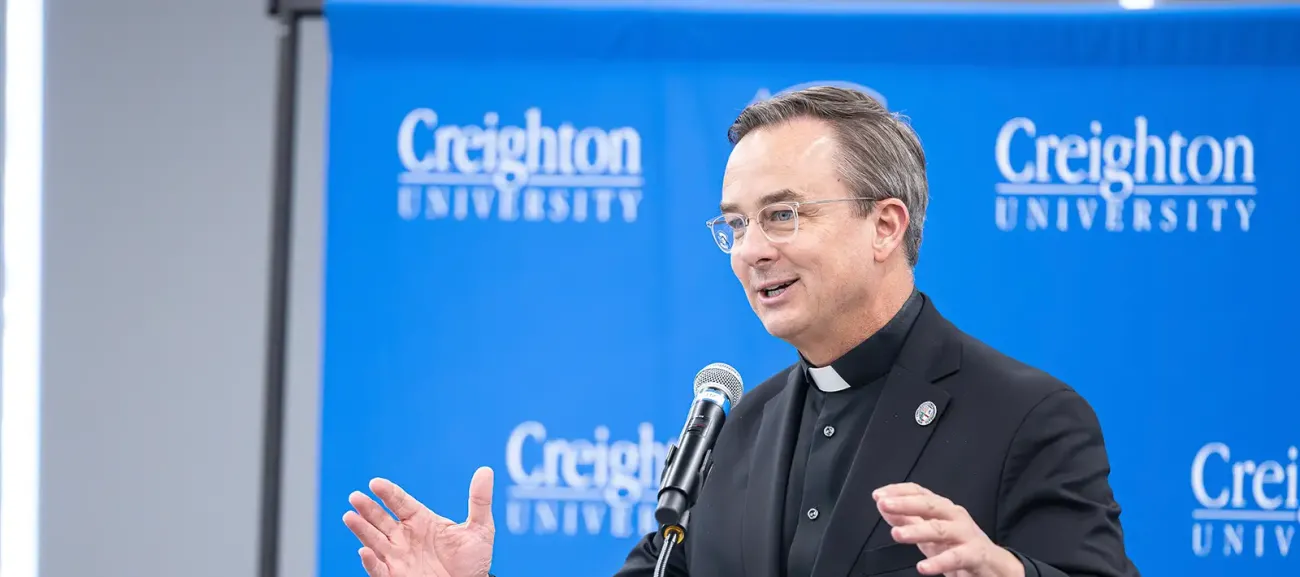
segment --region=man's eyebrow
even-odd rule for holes
[[[760,206],[766,206],[773,203],[797,201],[803,198],[802,195],[792,189],[787,188],[771,192],[766,194],[760,198]],[[736,203],[724,202],[719,207],[721,212],[725,213],[732,212],[740,212],[740,208]]]

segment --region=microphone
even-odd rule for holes
[[[743,393],[742,379],[734,368],[724,363],[713,363],[700,370],[695,379],[694,386],[695,397],[678,443],[669,447],[661,480],[655,517],[661,526],[672,529],[678,541],[682,540],[686,514],[696,501],[698,493],[713,465],[711,453],[724,424],[727,412],[739,401]]]

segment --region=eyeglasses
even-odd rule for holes
[[[797,235],[799,228],[799,208],[803,206],[825,204],[849,201],[873,201],[869,198],[841,198],[800,202],[780,202],[771,204],[761,209],[757,215],[760,229],[771,243],[789,243]],[[722,251],[729,254],[738,243],[743,241],[750,219],[742,213],[725,213],[710,220],[706,223],[715,242]]]

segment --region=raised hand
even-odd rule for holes
[[[471,481],[467,521],[458,524],[435,513],[395,484],[385,479],[373,479],[368,487],[394,515],[390,515],[378,503],[359,491],[351,494],[348,500],[355,510],[344,513],[343,522],[356,535],[363,545],[359,552],[364,569],[370,577],[486,577],[490,568],[495,530],[491,511],[493,471],[484,466],[476,471]]]
[[[892,536],[896,542],[915,544],[927,558],[918,564],[917,571],[923,575],[943,575],[947,577],[1024,577],[1025,567],[1014,554],[992,542],[963,507],[914,483],[901,483],[880,488],[872,494],[882,515],[892,528]]]

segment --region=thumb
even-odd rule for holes
[[[488,467],[480,467],[473,475],[470,486],[469,502],[467,523],[471,526],[480,526],[494,530],[491,506],[493,493],[493,470]]]

